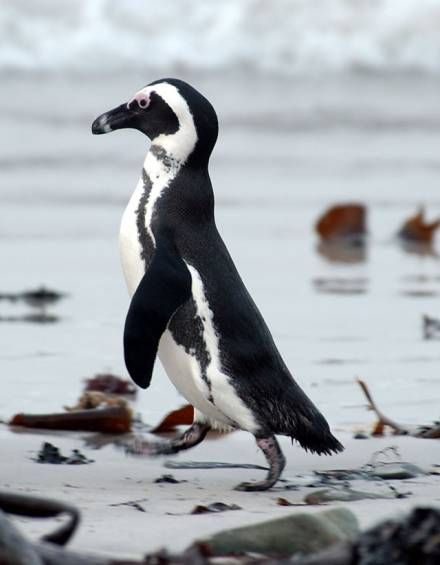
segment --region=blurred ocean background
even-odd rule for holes
[[[92,74],[133,69],[163,72],[164,68],[178,70],[222,71],[231,69],[292,75],[300,73],[316,73],[353,70],[388,71],[439,71],[440,7],[436,0],[223,0],[205,3],[201,0],[162,0],[158,2],[142,0],[69,0],[62,2],[51,0],[2,0],[0,22],[1,37],[0,68],[7,70],[78,72]]]
[[[293,374],[335,427],[351,430],[371,420],[354,377],[363,376],[386,413],[403,422],[420,423],[438,418],[440,342],[423,340],[421,314],[440,315],[440,269],[435,245],[429,254],[411,253],[399,246],[394,236],[403,220],[425,205],[429,219],[440,216],[440,3],[433,0],[174,0],[121,2],[114,0],[1,0],[0,7],[0,255],[2,262],[0,292],[15,292],[43,285],[68,293],[68,298],[48,310],[60,316],[60,322],[42,325],[10,320],[28,312],[30,307],[0,300],[0,356],[3,390],[0,399],[0,416],[6,418],[18,411],[51,412],[76,401],[84,378],[106,370],[126,376],[122,353],[122,329],[129,302],[119,263],[117,238],[120,218],[139,175],[149,140],[129,129],[98,138],[90,134],[91,121],[99,114],[127,100],[141,85],[171,75],[186,80],[201,90],[215,105],[220,119],[220,136],[211,164],[219,228],[248,287],[262,311]],[[354,200],[367,205],[370,236],[367,251],[350,264],[321,253],[312,225],[329,204]],[[138,407],[146,421],[154,424],[164,412],[183,403],[157,364],[151,388],[139,395]],[[344,293],[322,292],[322,282],[336,280],[350,290]]]

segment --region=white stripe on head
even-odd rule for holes
[[[153,92],[160,96],[173,111],[178,119],[179,124],[179,128],[177,132],[173,134],[161,134],[153,140],[155,145],[162,147],[167,153],[182,164],[184,164],[194,149],[198,139],[197,132],[192,114],[186,101],[176,87],[166,82],[162,82],[144,88],[137,92],[133,98],[132,101],[142,98],[149,101]]]

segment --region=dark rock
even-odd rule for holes
[[[354,439],[369,439],[369,435],[363,432],[358,432],[353,435]]]
[[[440,510],[433,508],[416,508],[407,516],[400,520],[391,520],[384,522],[362,534],[356,544],[354,564],[359,565],[376,565],[380,564],[393,565],[438,565],[440,561]]]
[[[160,477],[154,480],[155,483],[163,483],[174,484],[178,484],[182,482],[187,482],[185,481],[177,480],[173,475],[169,474],[165,474]]]

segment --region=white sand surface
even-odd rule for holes
[[[39,433],[13,433],[2,427],[0,434],[2,449],[0,488],[62,500],[76,505],[82,510],[82,522],[69,547],[84,551],[94,551],[115,556],[138,557],[162,547],[177,551],[182,550],[194,541],[226,528],[249,524],[298,512],[318,512],[323,506],[281,507],[275,502],[280,495],[293,503],[301,503],[307,493],[317,489],[301,486],[296,490],[286,490],[281,482],[275,489],[261,493],[234,492],[233,488],[239,481],[259,479],[264,471],[244,469],[171,470],[164,468],[164,458],[150,459],[129,458],[110,445],[99,450],[83,449],[85,434]],[[288,462],[284,477],[300,485],[317,470],[357,468],[369,461],[374,452],[391,445],[397,446],[403,459],[427,468],[440,460],[440,445],[437,441],[398,437],[362,440],[354,440],[347,434],[339,434],[346,447],[345,453],[329,458],[307,454],[284,437],[282,443]],[[406,480],[386,481],[402,493],[412,493],[406,498],[331,503],[325,506],[344,506],[354,511],[363,529],[418,505],[440,505],[440,476],[428,475]],[[264,464],[251,436],[243,433],[235,433],[218,439],[210,439],[194,449],[171,459],[185,461],[213,461]],[[77,466],[38,464],[32,460],[44,440],[54,443],[65,453],[76,447],[95,460],[93,464]],[[188,515],[197,504],[219,502],[238,504],[243,510],[214,514]],[[30,537],[34,538],[54,527],[52,520],[19,519],[15,520]],[[383,481],[359,481],[351,481],[352,489],[386,493],[388,489]],[[177,484],[156,484],[154,480],[166,473],[172,473],[176,479],[188,481]],[[111,505],[137,500],[146,512],[140,511],[130,506]]]

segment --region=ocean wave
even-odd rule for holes
[[[356,70],[379,71],[440,71],[440,2],[436,0],[220,0],[216,1],[196,0],[72,0],[61,2],[53,0],[2,0],[0,8],[0,71],[58,71],[103,73],[129,69],[138,70],[151,69],[165,71],[184,69],[207,71],[239,69],[287,74]]]

